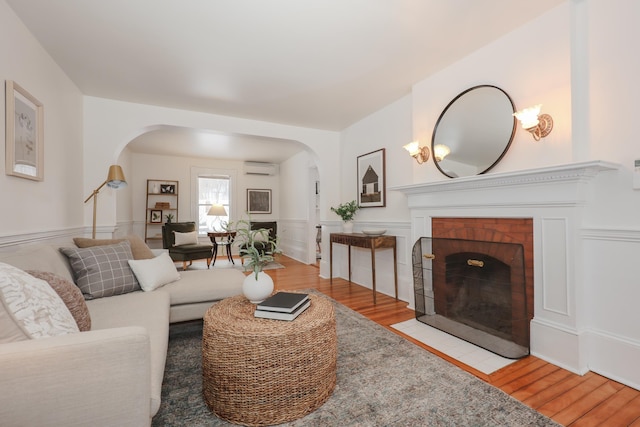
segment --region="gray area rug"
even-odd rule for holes
[[[411,343],[335,301],[338,341],[338,370],[337,384],[332,396],[319,409],[303,418],[283,425],[292,426],[558,426],[555,422],[529,408],[498,389]],[[229,426],[233,425],[216,417],[207,407],[202,396],[201,343],[203,322],[171,325],[168,355],[162,393],[162,403],[159,411],[152,421],[152,426]]]

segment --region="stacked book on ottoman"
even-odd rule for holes
[[[260,318],[292,321],[308,308],[310,304],[308,294],[287,292],[278,292],[257,305],[254,316]]]

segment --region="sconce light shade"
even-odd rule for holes
[[[207,215],[212,216],[226,216],[227,214],[226,210],[223,205],[217,204],[213,204],[215,205],[212,205],[207,214]]]
[[[429,157],[430,153],[428,147],[420,147],[418,141],[414,141],[403,146],[409,153],[413,157],[414,157],[419,164],[421,164],[427,161]]]
[[[449,147],[443,144],[438,144],[434,146],[434,157],[437,162],[439,162],[443,160],[446,156],[450,154],[451,151]]]
[[[551,116],[547,114],[540,114],[541,106],[541,103],[533,107],[526,108],[513,114],[520,121],[523,128],[532,134],[532,135],[536,141],[547,136],[553,128],[553,120]]]

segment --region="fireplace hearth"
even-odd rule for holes
[[[516,359],[529,355],[529,316],[527,305],[523,246],[519,244],[460,239],[422,237],[415,244],[413,250],[413,267],[416,315],[417,320],[465,340],[507,358]]]

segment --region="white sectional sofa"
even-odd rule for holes
[[[94,299],[86,301],[91,323],[91,330],[52,337],[0,343],[0,426],[138,426],[149,425],[153,416],[159,409],[168,342],[169,323],[202,318],[207,309],[218,300],[240,294],[244,275],[238,269],[220,269],[179,271],[180,279],[151,291],[137,291]],[[23,248],[15,252],[0,253],[0,262],[22,269],[49,272],[70,281],[75,280],[67,258],[54,246],[36,245]]]

